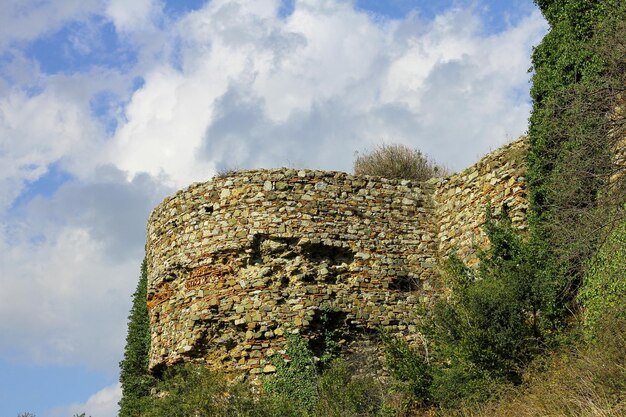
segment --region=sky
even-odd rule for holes
[[[174,191],[228,169],[289,167],[351,171],[355,152],[364,152],[382,143],[399,143],[419,149],[454,172],[468,166],[485,154],[525,133],[531,105],[529,97],[530,53],[549,27],[531,0],[282,0],[0,0],[0,417],[31,411],[39,417],[64,417],[83,412],[94,417],[115,417],[121,391],[118,381],[132,294],[138,281],[145,240],[145,225],[150,211]]]

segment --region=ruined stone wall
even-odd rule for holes
[[[196,358],[225,370],[272,371],[267,358],[284,348],[285,336],[290,333],[301,333],[308,337],[319,335],[322,309],[333,317],[348,335],[364,334],[380,325],[409,336],[414,329],[416,304],[431,294],[435,276],[436,230],[431,186],[369,177],[355,177],[335,172],[280,170],[240,172],[233,176],[191,186],[164,201],[152,214],[148,228],[147,258],[148,262],[148,303],[151,325],[150,366],[167,365],[178,361]]]
[[[475,265],[478,261],[476,254],[479,249],[484,249],[488,244],[488,240],[482,228],[485,221],[486,209],[490,205],[494,214],[499,214],[504,210],[512,220],[513,226],[519,229],[526,229],[526,212],[528,208],[527,186],[525,177],[527,172],[525,159],[528,147],[526,139],[523,137],[487,155],[476,164],[458,173],[446,178],[434,180],[436,189],[435,195],[436,215],[439,223],[437,240],[439,253],[445,257],[453,251],[470,266]]]
[[[523,228],[526,205],[523,161],[524,142],[518,141],[484,158],[471,168],[448,178],[419,183],[370,177],[355,177],[344,173],[289,169],[246,171],[189,187],[168,198],[153,211],[148,224],[147,258],[148,264],[148,304],[151,326],[150,368],[154,369],[181,361],[199,360],[214,368],[253,373],[274,372],[269,357],[284,351],[286,335],[299,332],[315,345],[324,335],[324,327],[333,326],[338,343],[348,350],[381,325],[411,341],[415,338],[416,306],[440,292],[436,260],[454,250],[468,263],[473,263],[476,242],[484,243],[480,228],[486,204],[507,209],[518,227]]]

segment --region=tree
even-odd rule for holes
[[[132,306],[128,320],[128,331],[123,359],[120,363],[120,381],[122,385],[122,397],[119,403],[120,407],[119,417],[132,417],[139,416],[141,412],[141,399],[149,395],[154,381],[148,369],[148,357],[150,346],[149,320],[147,306],[147,267],[145,258],[141,267],[141,276],[133,297]]]
[[[490,249],[480,253],[481,261],[476,269],[468,268],[459,260],[453,257],[450,261],[448,278],[451,294],[449,298],[439,300],[422,329],[431,341],[433,355],[439,366],[434,368],[431,396],[437,403],[447,406],[454,406],[459,401],[470,399],[478,400],[488,398],[491,385],[498,383],[521,384],[523,370],[533,358],[555,343],[554,335],[558,332],[566,313],[558,301],[562,288],[558,281],[553,281],[554,272],[544,255],[543,243],[533,240],[533,236],[522,236],[511,225],[507,216],[495,219],[488,216],[485,229],[490,240]]]

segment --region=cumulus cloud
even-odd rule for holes
[[[126,0],[110,0],[107,5],[106,10],[107,15],[111,18],[118,30],[123,31],[132,31],[145,29],[151,25],[159,10],[159,2],[152,0],[134,0],[130,2]]]
[[[111,162],[131,173],[142,171],[170,176],[171,184],[180,186],[206,177],[221,167],[281,166],[294,161],[315,168],[350,170],[353,152],[383,141],[396,141],[422,149],[455,170],[473,163],[480,155],[525,132],[530,107],[527,92],[530,49],[546,31],[546,23],[537,11],[502,33],[489,34],[483,30],[481,18],[468,9],[451,9],[427,23],[412,15],[401,21],[377,21],[346,2],[298,1],[292,14],[285,19],[277,15],[279,2],[268,0],[257,2],[216,0],[183,18],[174,29],[176,52],[170,61],[148,71],[144,87],[133,96],[127,108],[127,121],[117,132],[110,146]]]
[[[102,261],[102,246],[91,238],[87,230],[79,228],[68,228],[59,232],[52,240],[41,245],[17,246],[2,242],[2,287],[0,314],[2,321],[0,327],[4,336],[0,348],[4,356],[40,364],[53,363],[62,364],[85,363],[100,369],[111,368],[123,343],[122,323],[125,316],[123,309],[128,307],[127,295],[132,287],[128,278],[138,274],[136,262],[116,263],[112,265]]]
[[[68,21],[83,19],[91,14],[96,13],[102,9],[102,0],[84,0],[80,1],[70,0],[3,0],[0,4],[0,50],[12,42],[32,40],[44,34],[57,29]]]
[[[48,417],[63,417],[77,415],[84,413],[86,416],[103,417],[116,417],[118,410],[118,403],[121,397],[121,385],[119,383],[106,387],[89,397],[87,401],[83,404],[73,404],[69,406],[56,409],[48,413]]]
[[[3,356],[43,364],[80,364],[109,372],[115,369],[125,340],[126,320],[130,305],[130,295],[137,284],[148,212],[170,191],[145,174],[136,176],[133,181],[127,182],[123,173],[109,166],[99,173],[99,181],[92,183],[68,182],[52,197],[37,197],[16,213],[4,218],[6,222],[0,233],[0,285],[4,289],[0,294],[0,331],[4,336],[0,342],[0,352]]]
[[[89,122],[90,118],[85,108],[51,91],[32,96],[21,90],[13,89],[0,99],[0,184],[2,184],[0,195],[0,211],[8,206],[21,191],[25,181],[33,181],[46,173],[49,165],[61,159],[69,153],[75,152],[85,144],[84,137],[98,137],[99,133],[95,125]]]
[[[143,171],[155,175],[167,175],[177,179],[176,185],[181,185],[197,179],[209,179],[212,173],[212,166],[195,160],[195,149],[200,145],[203,132],[210,117],[210,108],[205,104],[213,94],[218,94],[223,87],[219,82],[207,83],[205,78],[219,78],[219,72],[208,74],[201,79],[195,78],[188,79],[168,67],[156,69],[145,77],[145,86],[136,92],[126,109],[126,123],[117,130],[114,142],[109,149],[110,162],[132,174]]]

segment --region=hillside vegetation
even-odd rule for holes
[[[424,308],[423,319],[416,325],[424,343],[417,349],[380,331],[392,380],[382,381],[360,375],[352,364],[339,356],[330,338],[324,358],[316,361],[303,338],[293,337],[288,344],[289,363],[278,356],[274,362],[277,372],[261,386],[251,387],[243,383],[227,383],[223,376],[192,365],[174,367],[157,379],[148,373],[149,330],[145,302],[145,265],[131,311],[125,356],[121,364],[122,397],[120,416],[411,416],[626,416],[626,176],[613,155],[626,138],[624,99],[626,87],[626,2],[619,0],[535,0],[552,28],[533,52],[533,108],[529,129],[530,149],[528,157],[531,203],[529,232],[523,236],[514,231],[506,215],[488,218],[485,228],[492,246],[481,254],[479,268],[469,269],[452,256],[447,266],[446,278],[451,296],[439,300],[433,308]]]

